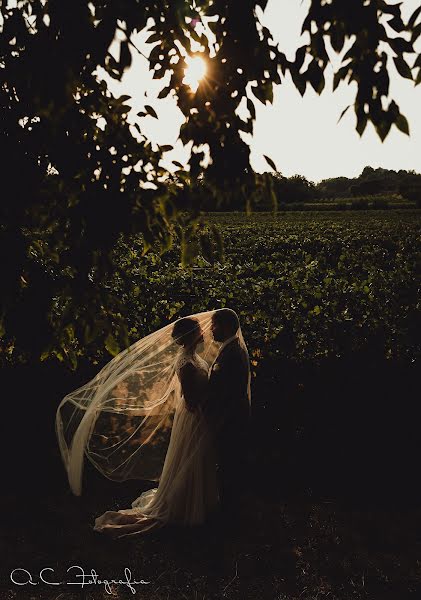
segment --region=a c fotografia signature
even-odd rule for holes
[[[91,585],[103,585],[107,594],[112,594],[111,585],[120,585],[127,586],[134,595],[136,592],[135,585],[147,585],[151,583],[142,579],[138,581],[132,581],[132,575],[131,570],[126,566],[124,570],[124,579],[101,579],[94,568],[88,574],[80,565],[73,565],[66,570],[77,580],[73,581],[57,581],[52,567],[45,567],[39,571],[38,575],[39,581],[35,580],[31,572],[22,567],[16,568],[11,571],[10,578],[15,585],[22,586],[32,585],[35,586],[41,584],[56,586],[63,585],[77,585],[83,587]]]

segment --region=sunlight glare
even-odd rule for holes
[[[206,63],[202,58],[198,56],[192,57],[186,57],[185,60],[187,64],[187,68],[185,70],[185,76],[183,82],[184,84],[189,85],[192,91],[196,92],[199,86],[200,82],[204,77],[206,73]]]

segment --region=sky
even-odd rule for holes
[[[300,174],[315,182],[328,178],[341,176],[354,177],[359,175],[365,166],[421,171],[421,85],[417,86],[397,74],[394,65],[390,66],[390,96],[394,98],[409,121],[410,131],[409,137],[393,126],[386,140],[382,144],[372,125],[368,125],[362,137],[355,130],[356,118],[352,107],[338,124],[338,119],[343,109],[354,101],[356,84],[341,83],[335,92],[331,92],[334,69],[339,60],[332,54],[333,65],[325,71],[326,83],[325,89],[319,97],[309,85],[303,98],[299,95],[288,73],[280,85],[275,86],[273,104],[265,106],[256,100],[256,118],[251,145],[251,164],[255,170],[261,172],[270,170],[262,154],[270,156],[284,176]],[[184,148],[177,138],[184,117],[173,98],[157,99],[157,95],[164,85],[163,80],[153,80],[146,59],[134,53],[132,66],[124,75],[121,83],[109,80],[110,89],[117,95],[128,94],[132,96],[129,121],[135,121],[137,112],[146,104],[152,104],[158,115],[158,120],[148,116],[141,119],[141,129],[156,143],[173,145],[175,149],[165,155],[165,166],[170,167],[170,160],[176,160],[183,163],[188,160],[189,148]],[[293,59],[297,48],[306,41],[300,37],[301,26],[309,6],[309,0],[269,0],[260,22],[270,29],[275,40],[289,60]],[[138,48],[147,56],[153,46],[143,43],[149,34],[141,32],[134,40]],[[405,18],[419,6],[419,0],[403,0],[401,8]],[[414,47],[421,53],[421,36]],[[410,65],[415,60],[412,55]]]

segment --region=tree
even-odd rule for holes
[[[421,175],[414,172],[415,171],[411,171],[405,173],[400,182],[399,187],[399,193],[407,200],[412,201],[416,203],[417,207],[421,208]]]
[[[312,201],[316,200],[318,196],[318,192],[314,183],[309,181],[302,175],[295,175],[289,178],[283,176],[279,173],[276,173],[273,184],[274,189],[278,202],[283,203],[288,203]]]
[[[353,180],[346,177],[337,177],[323,180],[317,185],[317,189],[320,196],[324,198],[331,198],[346,197],[349,193],[349,189],[351,184]]]
[[[380,193],[384,190],[381,180],[376,180],[372,179],[370,180],[366,180],[354,185],[350,189],[351,193],[355,196],[368,195],[374,195]]]
[[[256,100],[265,104],[273,101],[273,89],[289,72],[302,95],[308,83],[320,94],[325,85],[324,74],[329,62],[327,45],[339,53],[349,39],[353,42],[334,78],[334,88],[343,80],[358,84],[354,106],[360,135],[370,120],[383,140],[393,124],[408,134],[408,123],[393,99],[385,109],[382,102],[388,98],[390,57],[381,47],[385,45],[394,52],[393,63],[402,77],[421,82],[421,55],[411,67],[402,55],[414,53],[413,44],[420,34],[419,8],[407,22],[402,21],[400,7],[381,0],[357,0],[353,2],[313,0],[302,29],[309,41],[299,48],[292,62],[275,45],[269,30],[261,25],[257,14],[266,7],[266,0],[242,0],[240,11],[237,2],[225,0],[168,1],[162,0],[122,0],[118,2],[91,0],[22,0],[0,4],[1,140],[3,200],[1,206],[0,252],[11,257],[3,270],[0,314],[3,355],[31,359],[53,355],[76,366],[78,346],[104,343],[112,354],[127,340],[121,304],[103,285],[113,268],[112,250],[119,235],[142,233],[145,253],[155,242],[164,251],[178,231],[184,249],[197,228],[201,205],[190,188],[204,170],[203,157],[208,150],[207,186],[226,190],[227,198],[250,198],[250,193],[263,188],[272,195],[271,179],[252,173],[249,148],[241,135],[253,133]],[[159,162],[164,148],[153,149],[139,122],[131,127],[127,120],[129,96],[115,98],[97,75],[99,66],[117,80],[131,64],[136,32],[150,29],[149,44],[154,44],[148,60],[155,77],[163,80],[162,98],[173,92],[186,119],[180,131],[181,141],[193,143],[187,172],[179,167],[176,184]],[[208,77],[195,94],[184,82],[185,58],[193,53],[195,43],[208,65]],[[237,110],[244,100],[249,114],[242,119]],[[118,59],[112,54],[111,43],[120,39]],[[143,118],[155,118],[154,108],[146,105]],[[183,251],[185,263],[192,259],[192,252]],[[387,26],[399,34],[389,37]],[[269,166],[277,168],[267,156]]]

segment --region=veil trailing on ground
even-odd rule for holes
[[[156,481],[160,478],[169,442],[174,414],[181,400],[181,388],[175,369],[176,359],[182,348],[172,337],[173,322],[159,330],[141,339],[113,358],[91,381],[65,396],[58,406],[56,417],[56,432],[61,454],[68,476],[70,487],[75,495],[81,496],[84,455],[104,476],[116,481],[135,479]],[[210,366],[220,350],[221,345],[213,340],[211,329],[212,318],[216,311],[209,311],[189,316],[199,322],[203,335],[203,341],[195,350]],[[236,334],[241,346],[247,351],[240,327]],[[250,401],[250,376],[248,391]]]

